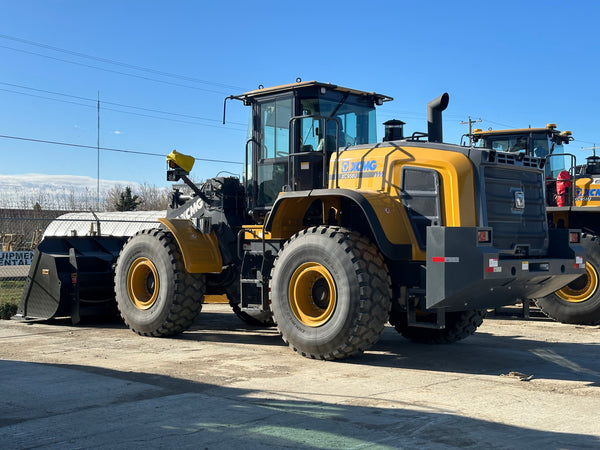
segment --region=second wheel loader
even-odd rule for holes
[[[566,153],[564,145],[573,140],[571,131],[558,131],[555,124],[549,124],[544,128],[535,128],[492,130],[474,130],[472,139],[481,147],[514,153],[518,157],[533,156],[545,158],[547,162],[545,172],[546,196],[546,206],[549,228],[576,228],[583,231],[581,243],[586,253],[586,273],[554,293],[535,299],[536,303],[546,315],[560,322],[587,325],[600,324],[600,225],[598,219],[600,212],[600,158],[594,154],[586,159],[586,164],[578,165],[575,154]]]

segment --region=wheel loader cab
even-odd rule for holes
[[[299,82],[294,84],[252,91],[236,97],[252,108],[246,152],[245,184],[248,200],[248,209],[256,222],[261,224],[280,192],[308,190],[327,187],[329,180],[328,168],[331,154],[348,145],[376,143],[375,105],[391,99],[382,95],[343,88],[331,84],[314,82]]]
[[[547,124],[545,128],[534,128],[484,131],[480,129],[473,130],[473,139],[477,147],[489,148],[499,152],[515,153],[540,158],[547,158],[546,165],[546,177],[555,179],[562,170],[568,169],[569,160],[559,155],[565,155],[563,144],[567,144],[572,140],[571,131],[559,132],[554,124]]]

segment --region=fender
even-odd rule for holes
[[[222,257],[218,245],[218,240],[214,231],[207,233],[202,233],[192,226],[192,222],[187,219],[180,219],[158,218],[159,222],[169,229],[175,238],[182,254],[187,273],[218,273],[222,272]]]
[[[309,192],[303,191],[281,193],[277,199],[265,223],[264,230],[270,232],[273,239],[287,239],[302,228],[302,218],[307,208],[314,200],[321,199],[325,204],[330,203],[337,198],[346,198],[357,204],[362,211],[368,222],[376,243],[386,257],[392,260],[407,260],[418,256],[413,254],[413,249],[418,252],[418,246],[410,224],[401,204],[393,199],[389,195],[373,191],[358,191],[350,189],[316,189]],[[423,254],[419,259],[425,259]]]

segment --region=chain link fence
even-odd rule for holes
[[[5,209],[0,211],[0,303],[18,304],[33,256],[34,250],[42,239],[43,232],[53,219],[61,215],[63,211],[42,211]]]
[[[19,303],[34,255],[35,250],[45,236],[66,236],[70,237],[87,236],[131,236],[140,230],[159,226],[158,218],[165,217],[165,211],[115,212],[106,213],[51,211],[14,210],[0,209],[0,304],[6,303],[15,305]]]

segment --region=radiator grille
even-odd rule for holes
[[[484,184],[487,213],[487,226],[493,227],[493,245],[504,253],[513,254],[520,256],[537,256],[546,255],[548,246],[542,174],[538,172],[524,171],[517,166],[509,167],[490,166],[484,168]],[[523,193],[524,203],[524,208],[519,208],[517,204],[521,192]]]

